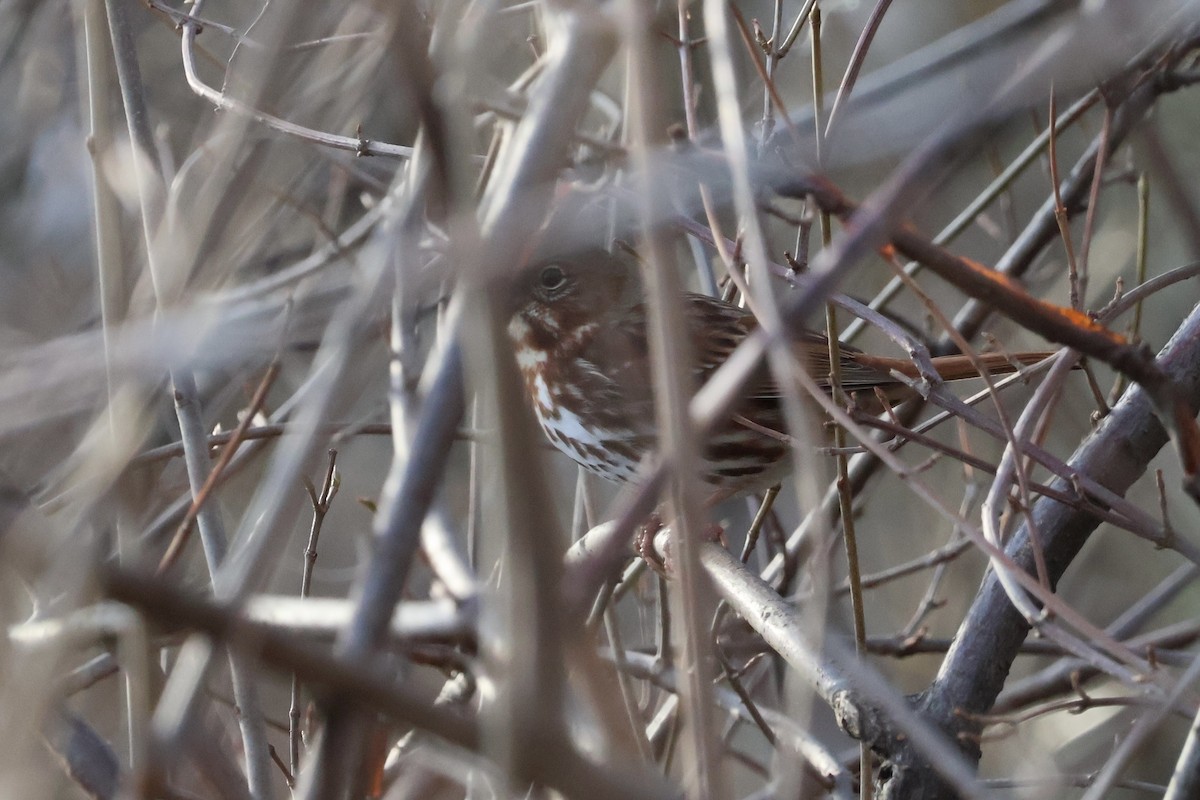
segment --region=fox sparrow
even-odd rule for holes
[[[645,307],[638,302],[633,268],[624,258],[596,249],[532,266],[514,283],[509,333],[535,414],[548,439],[560,450],[587,469],[612,481],[632,480],[643,457],[657,446]],[[770,486],[784,470],[788,448],[778,390],[765,368],[746,389],[727,422],[718,428],[702,449],[701,477],[722,497]],[[686,323],[695,360],[693,372],[697,389],[755,327],[753,314],[730,303],[699,294],[683,294]],[[916,377],[919,371],[909,360],[872,356],[843,344],[840,357],[841,384],[846,393],[882,391],[896,401],[913,393],[890,373]],[[826,337],[805,331],[795,343],[810,374],[820,383],[828,383],[829,363]],[[964,355],[934,358],[939,375],[947,381],[978,376],[978,371]],[[1010,358],[999,353],[981,356],[989,371],[1013,372],[1016,363],[1034,363],[1050,353],[1023,353]]]

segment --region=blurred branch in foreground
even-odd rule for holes
[[[740,797],[1191,797],[1200,778],[1195,596],[1200,458],[1196,198],[1200,3],[1049,0],[918,4],[751,0],[667,4],[554,2],[258,5],[81,0],[0,7],[0,200],[0,610],[1,796],[220,798]],[[824,311],[828,337],[809,331]]]

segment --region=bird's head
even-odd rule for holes
[[[513,283],[510,304],[512,314],[509,326],[510,335],[519,340],[530,338],[538,349],[549,349],[555,343],[571,336],[585,326],[597,324],[606,314],[627,302],[626,292],[636,268],[629,259],[597,248],[575,252],[563,257],[541,260],[524,269]]]

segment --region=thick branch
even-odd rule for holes
[[[294,672],[319,695],[343,698],[357,707],[380,713],[400,723],[415,726],[458,747],[477,752],[481,747],[480,729],[474,718],[445,711],[411,688],[395,680],[395,671],[384,658],[370,655],[354,657],[332,655],[269,626],[250,621],[223,606],[191,596],[160,581],[116,570],[105,575],[105,587],[109,596],[133,606],[152,619],[171,626],[182,626],[206,633],[251,658],[286,673]],[[576,754],[573,748],[563,747],[556,764],[531,778],[576,797],[582,785],[610,797],[671,798],[671,790],[656,776],[632,766],[621,772],[605,769]],[[535,766],[544,766],[546,762],[535,760]]]
[[[928,719],[957,738],[969,756],[977,760],[981,754],[975,737],[981,727],[971,716],[989,711],[1000,691],[1021,644],[1030,630],[1027,622],[1013,607],[995,574],[989,572],[934,683],[920,696],[919,707]],[[1097,430],[1073,455],[1070,466],[1123,495],[1169,438],[1144,388],[1132,388]],[[1043,497],[1032,510],[1051,583],[1056,584],[1099,523],[1094,516]],[[1192,416],[1200,409],[1200,307],[1196,307],[1157,359],[1158,367],[1183,390]],[[894,777],[885,797],[950,797],[931,767],[916,756],[909,743],[896,741],[892,756]],[[1020,527],[1005,551],[1018,566],[1032,573],[1035,569],[1028,525]],[[1054,485],[1067,490],[1068,484],[1060,479]]]

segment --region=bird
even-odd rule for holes
[[[636,262],[598,247],[533,262],[512,282],[507,329],[532,410],[544,434],[555,447],[590,472],[614,482],[633,481],[644,458],[657,447],[646,307],[637,295]],[[748,385],[726,419],[702,445],[699,476],[712,488],[714,501],[768,488],[786,474],[791,443],[786,435],[779,389],[764,366]],[[684,292],[681,299],[687,334],[693,354],[692,374],[695,392],[757,326],[753,313],[732,303],[698,293]],[[840,343],[840,385],[847,394],[874,397],[877,388],[892,402],[917,394],[894,373],[917,379],[921,373],[910,360],[872,355]],[[803,330],[793,337],[793,345],[809,373],[823,388],[829,389],[829,346],[825,335]],[[1012,372],[1024,364],[1037,363],[1053,352],[980,355],[988,372]],[[979,377],[978,368],[964,355],[934,357],[933,363],[943,381]]]

